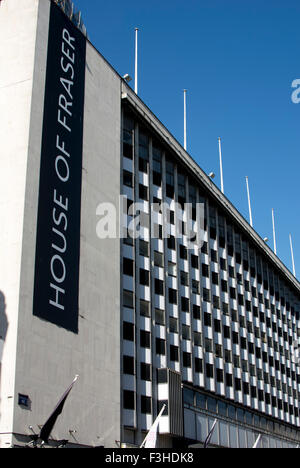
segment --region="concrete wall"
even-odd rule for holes
[[[118,206],[120,187],[120,79],[89,43],[87,47],[82,185],[80,283],[79,301],[80,315],[78,336],[32,316],[40,160],[50,0],[9,0],[0,7],[0,56],[8,48],[10,58],[5,55],[5,64],[16,56],[16,50],[20,48],[18,65],[13,74],[4,81],[1,72],[1,83],[14,84],[15,91],[0,90],[1,108],[8,108],[10,125],[4,121],[5,133],[1,122],[1,147],[6,149],[1,161],[0,190],[1,209],[0,258],[1,269],[0,274],[0,288],[6,299],[9,330],[4,350],[3,364],[5,375],[1,392],[3,416],[0,425],[0,432],[13,432],[17,434],[31,434],[30,425],[37,433],[76,374],[80,376],[51,435],[56,439],[67,439],[78,444],[115,446],[115,441],[120,439],[120,249],[119,239],[100,241],[96,234],[96,210],[99,203],[109,201]],[[18,406],[18,393],[29,396],[31,404],[29,410]],[[1,446],[9,446],[11,437],[1,437]],[[8,228],[4,234],[2,228],[9,220]],[[26,45],[20,35],[25,35]],[[13,97],[13,106],[8,105]],[[16,47],[12,51],[12,41]],[[37,39],[35,44],[36,25]]]
[[[38,0],[11,0],[0,3],[0,54],[1,58],[0,69],[0,159],[1,163],[0,180],[0,293],[2,297],[1,323],[7,322],[7,331],[4,343],[2,361],[0,421],[0,433],[12,431],[14,410],[16,349],[19,305],[19,295],[21,260],[26,174],[28,151],[32,82],[33,78],[35,42],[38,8]],[[1,445],[6,447],[10,444],[11,436],[1,437]]]

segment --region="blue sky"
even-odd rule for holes
[[[136,0],[105,2],[98,0],[75,0],[76,6],[81,9],[90,39],[95,46],[122,76],[127,73],[134,77],[134,28],[139,27],[139,95],[177,139],[183,144],[183,89],[188,88],[188,151],[205,172],[216,172],[215,183],[220,187],[218,148],[217,137],[222,137],[225,194],[248,220],[248,209],[245,176],[249,177],[253,211],[254,227],[262,237],[270,237],[269,245],[273,247],[271,209],[275,209],[278,257],[292,270],[289,233],[293,236],[296,269],[299,279],[300,263],[299,181],[300,169],[299,146],[300,106],[291,102],[292,82],[300,77],[300,4],[298,0],[153,0],[149,2]]]

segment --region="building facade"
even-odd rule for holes
[[[295,447],[300,443],[299,420],[300,369],[297,356],[300,304],[300,284],[149,109],[53,1],[47,0],[3,0],[0,9],[0,47],[5,66],[0,79],[0,105],[6,112],[1,117],[0,225],[0,251],[1,329],[3,348],[1,367],[0,440],[1,447],[26,445],[47,419],[60,396],[77,373],[79,378],[52,433],[51,444],[67,438],[72,446],[116,446],[116,441],[129,446],[139,446],[161,408],[167,404],[159,428],[159,447],[186,447],[203,443],[214,421],[219,419],[211,443],[217,447],[252,447],[260,433],[263,447]],[[106,236],[100,234],[105,213],[111,206],[116,207],[115,229]]]

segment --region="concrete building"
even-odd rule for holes
[[[1,162],[0,181],[0,329],[1,336],[0,447],[25,446],[45,422],[76,373],[79,377],[53,430],[49,444],[54,446],[64,439],[73,447],[116,447],[116,441],[139,447],[163,403],[168,405],[160,423],[159,447],[181,447],[203,443],[215,418],[219,420],[212,441],[212,445],[224,447],[252,447],[258,434],[262,434],[261,444],[266,447],[295,447],[300,443],[299,412],[300,371],[294,348],[298,338],[300,285],[296,279],[149,109],[54,2],[49,0],[2,0],[0,4],[0,120]],[[121,210],[115,218],[115,234],[101,239],[104,213],[111,205]],[[139,238],[127,237],[138,215]],[[196,207],[201,204],[205,215],[198,219]],[[196,240],[191,244],[187,234],[191,231]],[[185,209],[184,202],[191,203],[191,212]],[[138,211],[128,212],[138,202]]]

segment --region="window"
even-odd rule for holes
[[[173,333],[178,333],[178,320],[176,318],[172,317],[171,316],[169,320],[170,332]]]
[[[145,381],[150,381],[152,380],[151,373],[151,365],[146,363],[141,363],[140,369],[141,371],[141,379]]]
[[[213,307],[216,309],[220,309],[220,298],[214,295],[213,298]]]
[[[221,359],[223,356],[223,350],[222,345],[216,343],[215,346],[215,355],[216,357]]]
[[[146,317],[150,317],[150,303],[148,301],[140,300],[140,315]]]
[[[206,312],[204,312],[204,325],[207,326],[212,326],[211,316],[212,315]]]
[[[139,242],[139,251],[140,255],[145,257],[149,257],[149,243],[145,241],[141,240]]]
[[[211,250],[211,261],[217,263],[218,261],[218,256],[217,251],[216,251],[212,249]]]
[[[189,284],[189,280],[188,273],[184,271],[180,271],[180,277],[181,285],[186,286],[190,285]]]
[[[203,363],[202,359],[196,358],[195,359],[195,372],[199,373],[203,373]]]
[[[164,259],[163,254],[157,251],[154,251],[154,265],[158,267],[162,267],[163,269],[164,263]]]
[[[208,279],[209,275],[209,266],[205,264],[202,264],[202,275],[203,277],[207,277]]]
[[[181,311],[184,312],[189,312],[189,299],[184,297],[181,297]]]
[[[166,353],[166,351],[165,340],[158,338],[156,338],[156,354],[161,355],[165,355]]]
[[[191,367],[191,354],[186,352],[183,352],[183,366],[186,367]]]
[[[155,294],[162,295],[163,297],[164,293],[164,282],[161,280],[155,279]]]
[[[124,118],[123,140],[123,156],[132,160],[133,158],[133,141],[134,125],[134,121],[130,117],[126,116]]]
[[[218,285],[219,283],[219,277],[218,273],[212,272],[212,282],[214,285]]]
[[[151,345],[151,336],[150,332],[142,330],[140,332],[140,346],[143,348],[150,349]]]
[[[131,188],[133,187],[133,174],[130,172],[124,170],[123,173],[123,184]]]
[[[151,397],[143,396],[142,394],[141,399],[141,413],[144,414],[152,414],[152,402]]]
[[[210,353],[212,353],[213,349],[213,347],[212,340],[208,338],[205,338],[205,352]]]
[[[123,322],[123,339],[129,341],[134,341],[134,334],[135,336],[134,329],[134,325],[131,323],[127,322]]]
[[[156,309],[155,310],[155,323],[158,325],[165,325],[165,314],[164,310]]]
[[[201,333],[197,332],[194,332],[194,345],[197,346],[202,346],[202,337]]]
[[[134,306],[134,299],[133,292],[124,290],[123,293],[123,306],[129,308],[133,308]]]
[[[142,269],[140,269],[140,284],[144,286],[149,286],[150,276],[150,272],[146,270]]]
[[[170,236],[167,241],[167,245],[170,250],[176,250],[176,241],[174,236]]]
[[[123,370],[124,374],[131,375],[135,375],[135,361],[133,357],[129,356],[123,356]]]
[[[219,369],[216,369],[216,374],[217,382],[219,383],[223,383],[224,379],[223,370]]]
[[[169,288],[169,303],[172,304],[176,305],[177,303],[177,291],[171,288]]]
[[[187,258],[187,250],[185,246],[181,245],[180,246],[180,258],[186,260]]]
[[[130,259],[124,258],[123,261],[123,274],[132,277],[134,274],[134,261]]]
[[[207,378],[213,378],[214,376],[214,369],[213,365],[209,364],[206,364],[206,374]]]
[[[132,391],[124,390],[123,393],[123,405],[124,409],[134,410],[135,408],[135,393]]]
[[[205,288],[203,288],[203,301],[208,302],[210,302],[210,290],[209,290]]]
[[[196,280],[192,280],[192,293],[197,295],[200,294],[200,283]]]
[[[139,198],[145,201],[148,201],[148,187],[145,186],[141,184],[139,184]]]
[[[194,304],[193,307],[193,318],[196,319],[201,319],[201,310],[200,306]]]
[[[191,338],[191,336],[190,327],[186,325],[182,325],[182,338],[185,340],[190,340]]]
[[[179,360],[179,348],[173,345],[170,345],[170,360],[173,362],[178,362]]]
[[[191,257],[191,264],[192,268],[198,269],[199,267],[199,260],[198,256],[196,256],[192,254]]]

